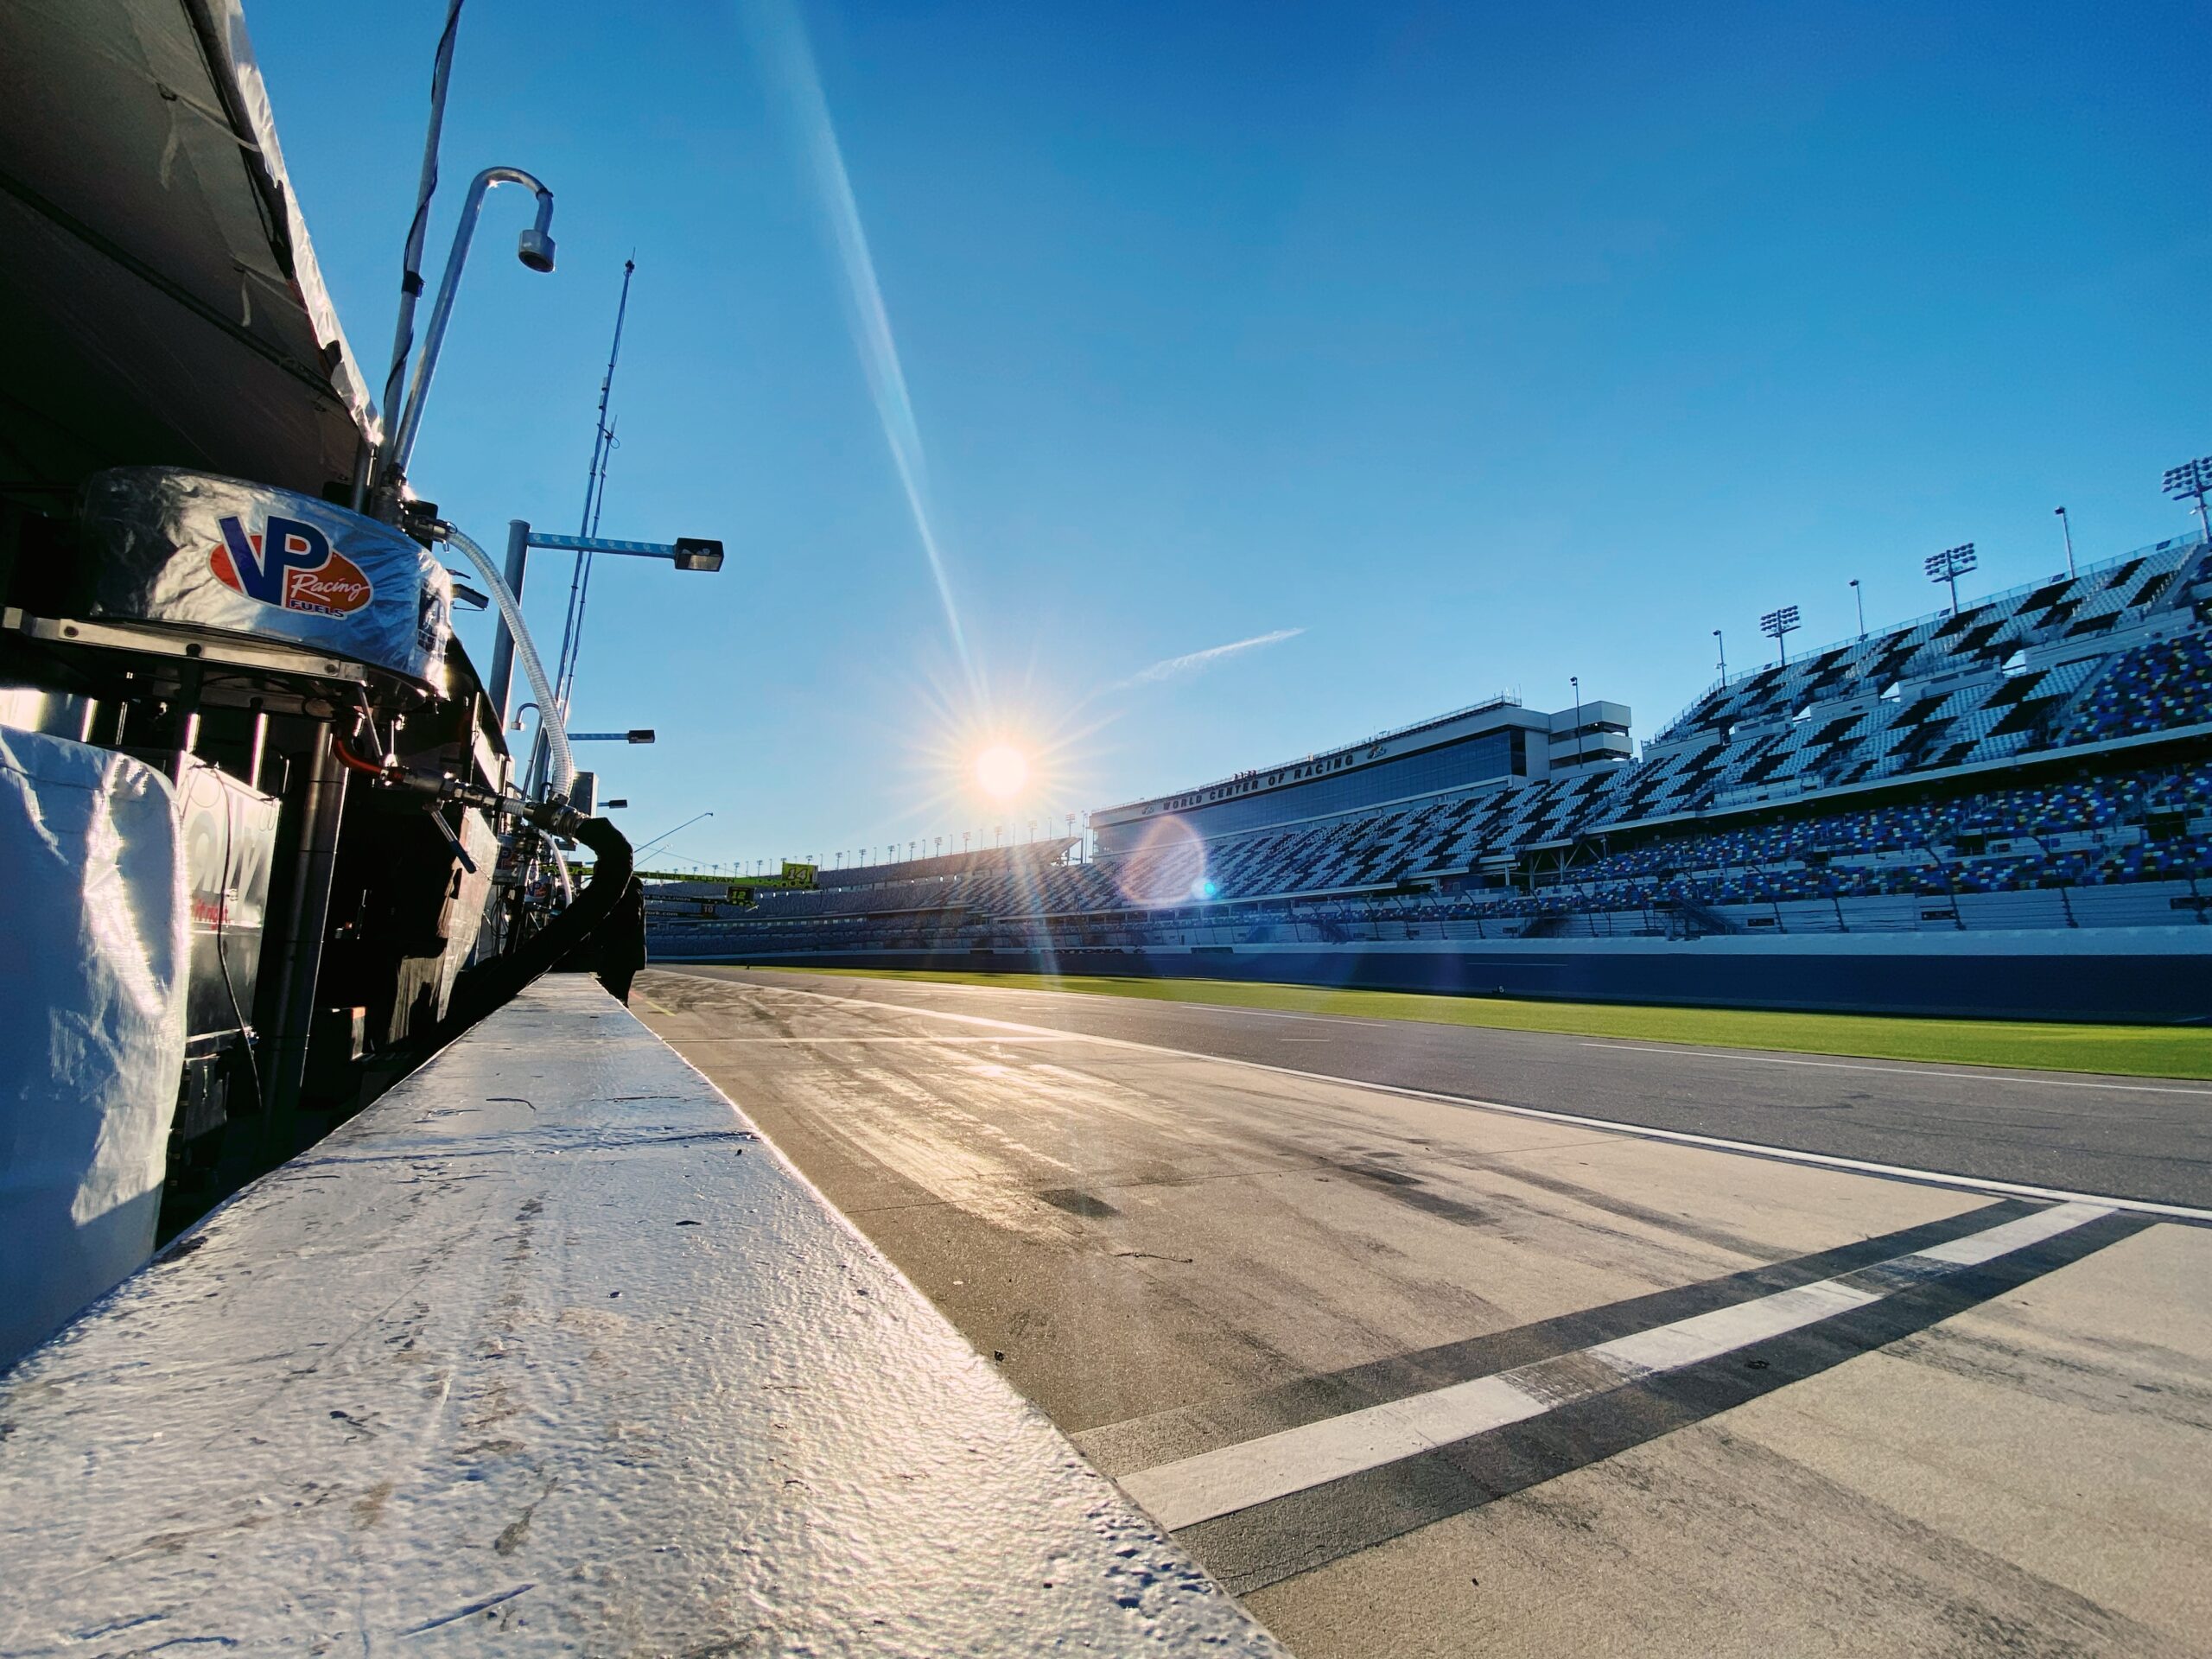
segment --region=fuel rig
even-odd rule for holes
[[[408,486],[404,470],[474,216],[491,185],[523,182],[539,195],[522,262],[550,270],[551,194],[513,168],[479,175],[405,404],[386,429],[322,285],[238,6],[225,0],[57,0],[0,8],[0,1367],[60,1325],[229,1192],[313,1142],[543,970],[594,970],[620,995],[643,957],[642,911],[624,837],[577,799],[562,737],[526,793],[505,736],[514,658],[545,709],[555,708],[505,573]],[[488,599],[502,614],[498,674],[479,671],[452,632],[454,603]],[[595,855],[588,883],[573,880],[564,854],[580,843]],[[410,291],[390,388],[409,365]]]

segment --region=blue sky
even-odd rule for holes
[[[486,213],[415,461],[417,486],[489,546],[512,517],[573,531],[622,258],[638,259],[604,532],[627,537],[721,535],[731,558],[713,578],[630,563],[600,569],[572,727],[656,726],[659,746],[594,752],[641,839],[711,809],[667,850],[709,862],[867,848],[1065,815],[1318,749],[1510,689],[1545,709],[1599,694],[1631,704],[1643,737],[1713,678],[1712,628],[1726,629],[1732,668],[1760,661],[1758,615],[1796,602],[1811,643],[1851,632],[1853,575],[1876,621],[1935,609],[1922,558],[1973,539],[1986,588],[2044,577],[2063,564],[2052,506],[2068,505],[2085,561],[2186,530],[2156,486],[2163,467],[2212,448],[2204,296],[2212,288],[2201,118],[2210,22],[2202,7],[1708,5],[1605,11],[1415,5],[705,4],[470,0],[462,22],[430,269],[435,282],[467,176],[493,162],[531,168],[556,192],[560,270],[535,277],[511,257],[527,199],[503,191]],[[322,266],[359,357],[381,383],[442,0],[347,8],[259,0],[248,18]],[[900,407],[794,74],[811,56],[906,391]],[[973,751],[1001,734],[1041,757],[1028,797],[1000,808],[965,782]],[[957,650],[893,440],[905,448],[969,652]],[[566,569],[541,555],[529,594],[538,632],[557,635]]]

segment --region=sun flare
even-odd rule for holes
[[[995,800],[1009,800],[1020,793],[1029,779],[1029,764],[1023,752],[1003,741],[984,748],[975,759],[975,776],[978,785],[986,795]]]

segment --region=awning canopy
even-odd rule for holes
[[[352,479],[365,446],[378,435],[376,412],[324,288],[281,157],[269,103],[235,0],[9,0],[0,7],[0,493],[47,512],[60,507],[86,473],[118,463],[173,463],[314,493]]]

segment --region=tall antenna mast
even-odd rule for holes
[[[396,435],[407,370],[413,344],[413,315],[424,283],[420,270],[431,203],[438,181],[438,160],[454,49],[463,0],[451,0],[434,59],[429,114],[415,208],[404,248],[400,302],[392,353],[380,410],[385,428],[385,447]],[[362,508],[366,486],[373,482],[365,468],[354,491],[354,509]],[[382,471],[383,457],[378,455],[377,470]]]
[[[635,267],[632,258],[626,259],[609,354],[599,397],[592,453],[587,473],[587,486],[577,535],[589,537],[594,531],[603,494],[607,461],[615,442],[609,415],[611,395],[626,315],[627,299]],[[580,551],[573,556],[571,583],[554,681],[556,709],[540,713],[540,734],[533,750],[531,771],[533,779],[542,776],[548,749],[542,733],[544,720],[564,720],[581,644],[582,627],[588,595],[592,554]]]

